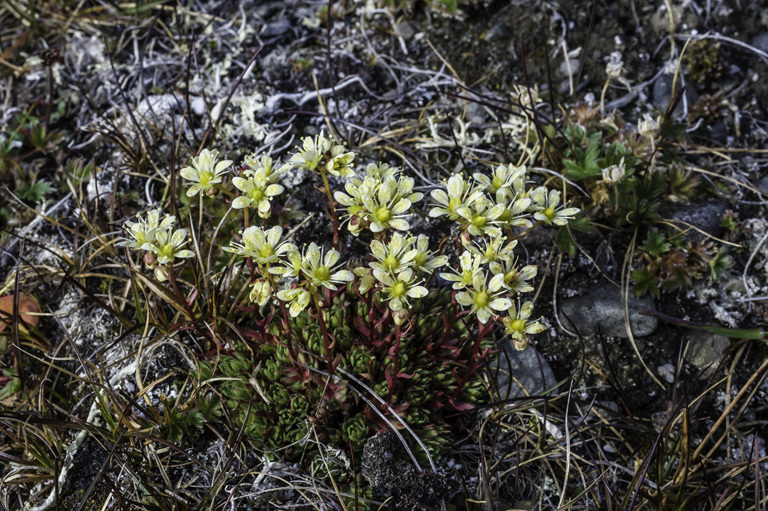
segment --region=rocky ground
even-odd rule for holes
[[[498,333],[496,359],[488,365],[489,403],[458,419],[466,426],[453,454],[417,470],[392,432],[370,437],[358,466],[341,470],[372,490],[366,497],[395,509],[731,509],[765,509],[767,371],[765,337],[768,291],[768,164],[765,155],[768,66],[768,9],[747,1],[557,2],[475,0],[467,2],[356,1],[288,2],[129,3],[45,2],[32,8],[10,0],[0,6],[0,126],[1,296],[31,297],[35,324],[20,332],[13,320],[0,333],[0,501],[5,509],[220,509],[355,508],[354,495],[344,497],[331,479],[310,476],[306,465],[269,460],[224,419],[185,433],[184,442],[169,441],[163,428],[166,399],[181,399],[192,391],[180,383],[210,348],[205,338],[182,331],[172,335],[139,316],[136,305],[152,298],[130,293],[126,255],[114,247],[125,220],[171,199],[182,203],[177,171],[203,148],[215,148],[235,162],[252,153],[285,157],[303,137],[332,132],[358,155],[355,162],[389,161],[415,179],[415,190],[427,194],[453,173],[486,172],[490,165],[526,162],[533,182],[558,187],[582,210],[586,228],[536,230],[519,243],[517,257],[538,267],[534,305],[546,328],[523,352]],[[645,223],[623,220],[599,177],[571,178],[565,160],[595,144],[629,147],[638,177],[659,171],[666,181]],[[294,171],[281,182],[292,198],[283,211],[287,223],[305,220],[293,235],[296,243],[327,243],[334,235],[320,181]],[[456,228],[427,218],[425,205],[412,221],[414,231],[437,236]],[[649,268],[669,278],[641,294],[633,271]],[[638,129],[646,113],[665,121],[661,133],[651,143]],[[606,63],[619,51],[624,72],[606,85]],[[649,249],[649,232],[659,232],[668,245],[661,256]],[[599,138],[573,143],[573,125],[589,127]],[[350,257],[365,255],[366,245],[348,236],[345,248]],[[325,455],[343,467],[345,455],[328,450]],[[19,307],[0,301],[7,317]],[[526,111],[535,91],[542,101]]]

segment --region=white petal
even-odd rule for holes
[[[346,270],[341,270],[330,276],[331,280],[335,281],[339,281],[350,282],[354,279],[354,275],[350,272]]]
[[[340,255],[338,251],[332,249],[327,251],[324,257],[324,266],[330,268],[334,266],[339,259]]]
[[[428,294],[428,288],[421,286],[413,286],[408,290],[407,295],[413,298],[422,298]]]
[[[519,314],[519,318],[522,319],[526,319],[530,317],[532,313],[534,306],[532,302],[530,301],[526,301],[522,306]]]
[[[460,292],[456,294],[456,299],[458,303],[464,306],[471,306],[474,302],[473,298],[472,297],[469,293],[465,292]]]
[[[488,305],[493,309],[499,311],[504,311],[510,308],[512,304],[511,300],[504,298],[498,298],[491,301]]]
[[[459,174],[454,174],[448,181],[447,185],[448,195],[451,197],[460,197],[465,188],[464,183],[463,177]]]
[[[395,215],[399,215],[404,213],[411,207],[411,202],[406,199],[402,199],[392,208],[391,213]]]
[[[499,290],[502,286],[504,282],[504,273],[498,273],[492,278],[489,284],[488,288],[490,292],[495,292]]]
[[[386,250],[385,245],[381,242],[377,240],[373,240],[370,245],[371,251],[374,257],[379,260],[382,260],[386,258]]]
[[[482,308],[477,311],[477,316],[480,322],[484,324],[486,324],[490,318],[491,314],[490,310],[487,308]]]
[[[235,209],[241,209],[245,208],[249,206],[251,202],[250,198],[244,196],[240,196],[240,197],[235,198],[232,203],[232,207]]]
[[[407,231],[411,228],[408,222],[402,219],[394,218],[389,221],[389,224],[392,228],[403,231]]]
[[[199,174],[194,168],[190,167],[186,167],[181,169],[180,173],[185,179],[193,181],[199,181]]]
[[[186,237],[186,229],[181,228],[177,230],[173,233],[171,241],[174,246],[177,246],[183,243],[183,242]]]
[[[442,204],[447,206],[450,201],[448,196],[444,191],[440,189],[435,189],[430,194],[434,200]]]
[[[313,241],[309,247],[307,251],[306,259],[312,268],[316,268],[319,264],[321,255],[320,249]]]

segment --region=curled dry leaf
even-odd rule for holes
[[[24,322],[19,322],[19,327],[20,331],[26,331],[25,323],[32,328],[36,327],[39,321],[39,316],[35,315],[39,312],[39,307],[35,299],[29,295],[23,294],[19,296],[18,310]],[[12,324],[14,300],[13,294],[0,297],[0,333]]]

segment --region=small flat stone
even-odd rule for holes
[[[653,104],[658,108],[664,110],[668,107],[675,91],[683,86],[679,76],[675,84],[675,90],[672,89],[674,78],[672,74],[662,74],[655,82],[653,88]],[[691,83],[686,82],[685,91],[685,96],[689,112],[698,99],[699,95]],[[682,116],[683,112],[683,103],[682,98],[674,111],[674,116]]]
[[[687,361],[702,371],[700,375],[701,379],[706,379],[712,376],[717,368],[717,366],[730,344],[729,339],[723,336],[704,331],[694,330],[690,335],[690,342],[686,356]]]
[[[263,37],[275,37],[283,35],[287,33],[293,29],[293,25],[287,18],[283,18],[265,25],[260,35]]]
[[[486,33],[483,38],[487,42],[492,42],[508,38],[512,35],[512,31],[508,24],[503,21],[499,21],[490,29]]]
[[[672,204],[659,209],[659,213],[662,217],[689,224],[712,236],[718,237],[723,233],[722,219],[727,209],[727,205],[724,202],[715,200],[708,200],[687,204]],[[693,242],[703,241],[706,236],[692,229],[687,232],[687,237]],[[681,224],[677,226],[685,229],[687,225]]]
[[[603,284],[593,288],[583,295],[565,299],[559,312],[561,323],[568,329],[577,329],[581,335],[597,335],[600,331],[604,336],[625,338],[629,337],[624,321],[621,293],[619,289],[612,285]],[[640,310],[655,310],[653,299],[649,297],[636,297],[630,293],[628,300],[628,309],[630,323],[634,337],[642,337],[647,336],[654,332],[658,325],[658,319],[653,316],[639,315]]]
[[[512,399],[530,396],[542,395],[558,383],[548,362],[536,350],[529,346],[523,351],[516,350],[511,339],[503,339],[498,344],[500,352],[495,356],[490,365],[492,373],[495,377],[500,399]]]
[[[406,40],[410,40],[416,33],[416,31],[411,24],[406,21],[402,21],[395,26],[394,34]]]

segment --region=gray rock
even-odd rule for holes
[[[416,33],[416,31],[411,24],[406,21],[400,21],[395,27],[394,33],[399,37],[403,38],[404,40],[408,40],[412,38]]]
[[[714,124],[708,128],[709,134],[709,138],[716,142],[720,145],[724,145],[728,144],[728,139],[729,131],[727,125],[721,121]]]
[[[548,361],[530,346],[521,352],[515,349],[512,339],[503,339],[498,344],[500,351],[494,358],[490,366],[498,388],[500,399],[508,399],[523,398],[529,396],[542,395],[558,383]]]
[[[260,17],[265,19],[269,18],[278,12],[285,8],[284,2],[278,1],[274,2],[257,2],[255,8],[255,14]]]
[[[722,219],[727,209],[727,205],[723,202],[714,200],[708,200],[690,204],[676,204],[670,205],[660,208],[659,213],[662,217],[689,224],[712,236],[718,237],[723,233]],[[693,242],[703,241],[706,237],[702,234],[694,230],[689,230],[687,234],[688,238]],[[678,225],[678,227],[685,229],[686,225]]]
[[[600,331],[604,336],[629,338],[624,322],[621,293],[617,287],[610,285],[604,284],[593,288],[586,294],[565,299],[558,314],[560,315],[560,322],[568,329],[576,329],[582,335],[597,335]],[[636,297],[630,292],[628,299],[628,309],[630,323],[634,337],[642,337],[647,336],[654,332],[658,325],[658,319],[653,316],[639,315],[640,310],[655,310],[653,299],[649,297]]]
[[[483,38],[487,42],[492,42],[508,38],[512,35],[512,31],[508,24],[503,21],[498,21],[491,29],[487,31]]]
[[[758,189],[762,190],[764,192],[768,193],[768,174],[767,174],[761,178],[757,183],[756,185]]]
[[[690,341],[686,357],[687,361],[702,371],[700,375],[701,379],[706,379],[710,377],[714,374],[723,355],[730,345],[729,339],[723,336],[704,331],[694,330],[690,336]]]
[[[675,84],[675,91],[672,90],[673,78],[673,74],[663,74],[655,81],[653,89],[653,105],[664,111],[668,107],[674,92],[682,86],[682,83],[679,76]],[[689,111],[698,99],[699,94],[690,82],[686,82],[685,95]],[[683,115],[683,103],[682,99],[674,111],[674,115],[679,117]]]
[[[768,32],[765,32],[758,35],[752,39],[751,44],[754,47],[764,52],[768,52]]]
[[[275,37],[283,35],[287,33],[293,29],[293,25],[287,18],[283,18],[265,25],[260,35],[263,37]]]

